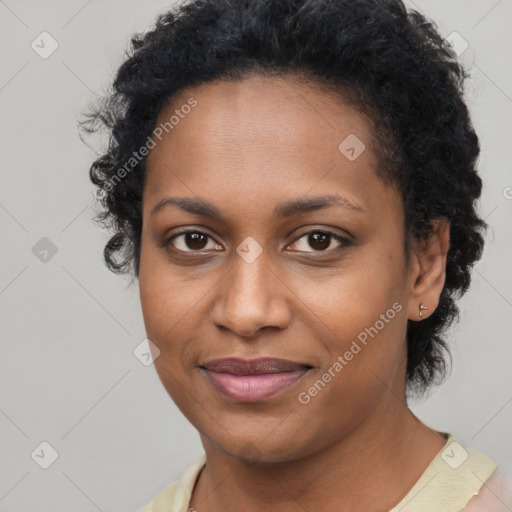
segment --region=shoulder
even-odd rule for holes
[[[136,512],[155,512],[158,510],[171,510],[169,507],[172,502],[175,501],[178,484],[178,479],[163,489],[146,505],[142,508]]]
[[[470,500],[463,512],[510,512],[512,509],[512,468],[506,468],[498,465],[497,469],[488,480],[484,482],[478,493]]]
[[[495,462],[479,451],[465,447],[451,433],[446,433],[447,439],[445,446],[440,450],[420,478],[403,499],[389,512],[453,512],[466,511],[466,507],[473,497],[477,495],[496,470]]]
[[[179,479],[168,485],[163,489],[146,505],[136,512],[187,512],[192,492],[197,478],[200,472],[206,463],[206,456],[204,453],[192,463],[187,468],[182,474]]]

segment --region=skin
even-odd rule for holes
[[[139,279],[141,303],[147,336],[161,351],[154,363],[161,382],[177,406],[199,432],[208,462],[197,479],[190,505],[200,512],[259,511],[269,506],[282,512],[331,509],[372,512],[391,509],[409,491],[447,439],[418,420],[407,407],[405,393],[407,320],[419,321],[419,303],[426,303],[425,319],[436,309],[444,283],[450,226],[441,218],[430,240],[412,245],[410,266],[405,265],[403,201],[395,189],[376,175],[377,162],[372,150],[371,121],[317,84],[297,81],[293,76],[265,77],[254,75],[239,81],[207,83],[182,92],[161,112],[157,124],[164,122],[192,96],[198,103],[149,153],[143,200],[143,223]],[[277,395],[255,403],[237,403],[217,392],[200,369],[199,364],[224,356],[251,359],[264,356],[288,359],[314,366],[299,382]],[[298,401],[299,392],[307,391],[346,352],[357,335],[374,324],[396,302],[403,307],[325,387],[305,405]],[[274,206],[284,201],[335,194],[347,199],[365,211],[335,205],[282,219],[273,215]],[[151,216],[151,211],[164,197],[200,198],[217,206],[225,220],[208,219],[170,204]],[[367,148],[352,162],[337,147],[349,134],[355,134]],[[235,250],[248,236],[256,239],[263,252],[248,264]],[[162,242],[186,228],[199,228],[210,236],[195,244],[182,235],[162,248]],[[350,245],[329,237],[323,246],[307,236],[319,227],[350,239]]]

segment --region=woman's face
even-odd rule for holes
[[[370,141],[370,123],[353,109],[314,85],[299,84],[291,79],[252,77],[241,81],[206,84],[181,93],[161,114],[156,125],[167,122],[149,153],[143,201],[143,225],[139,280],[141,301],[147,336],[161,351],[154,364],[165,389],[208,444],[236,457],[254,456],[255,445],[260,458],[271,461],[292,460],[325,448],[362,425],[378,429],[385,411],[405,390],[405,335],[414,278],[405,266],[403,203],[398,193],[374,174],[377,164]],[[288,360],[297,364],[272,376],[243,376],[205,370],[210,361],[227,358],[250,360],[266,357]],[[187,204],[160,203],[167,198],[188,198]],[[262,364],[266,371],[278,371],[281,367]],[[235,371],[230,365],[219,365],[216,370]]]

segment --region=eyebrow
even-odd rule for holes
[[[306,199],[299,198],[278,204],[274,210],[274,215],[281,218],[291,217],[291,216],[318,210],[331,206],[338,206],[346,208],[356,212],[367,213],[365,209],[352,203],[347,199],[337,194],[335,195],[317,196]],[[224,217],[220,210],[212,204],[204,200],[200,199],[185,197],[167,197],[160,200],[151,211],[150,216],[154,215],[168,205],[174,205],[187,212],[197,215],[212,219],[220,220],[224,220]]]

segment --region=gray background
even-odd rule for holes
[[[167,396],[152,366],[144,366],[132,352],[145,337],[137,286],[128,287],[128,279],[113,275],[103,265],[102,250],[108,236],[91,222],[93,197],[87,170],[96,154],[79,140],[76,123],[86,104],[109,84],[133,32],[150,28],[156,15],[171,5],[166,1],[46,1],[0,0],[0,31],[1,49],[0,90],[2,185],[0,192],[0,220],[2,228],[0,291],[2,338],[0,420],[1,443],[0,512],[129,511],[141,507],[185,469],[202,451],[198,435]],[[484,451],[500,465],[512,460],[512,343],[512,293],[511,250],[512,188],[511,159],[512,80],[510,63],[512,0],[415,0],[414,5],[436,21],[444,37],[456,30],[470,45],[460,58],[471,70],[472,78],[467,87],[467,99],[482,146],[480,169],[485,184],[480,211],[491,226],[483,259],[475,266],[473,286],[461,302],[461,321],[451,336],[454,364],[450,378],[426,400],[411,405],[414,411],[429,426],[455,434],[465,445]],[[58,459],[47,469],[42,469],[30,455],[45,440],[58,451]],[[43,30],[49,32],[60,46],[45,60],[30,47]],[[58,250],[40,261],[40,238],[47,237]]]

